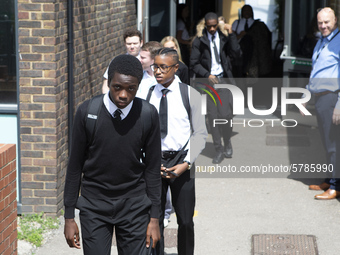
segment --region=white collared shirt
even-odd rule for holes
[[[223,73],[223,69],[221,63],[217,63],[216,60],[215,56],[214,45],[212,40],[212,36],[211,34],[207,32],[208,38],[210,42],[211,60],[211,69],[210,74],[214,75],[218,75],[222,73]],[[217,32],[214,34],[215,38],[214,40],[217,48],[217,52],[218,52],[220,56],[220,38],[218,32]]]
[[[254,21],[254,19],[252,18],[250,18],[247,20],[244,18],[239,19],[241,20],[235,20],[232,25],[232,30],[236,32],[237,35],[241,33],[241,32],[245,30],[245,26],[246,20],[248,24],[248,28],[249,28],[253,25]]]
[[[170,90],[166,95],[168,106],[168,132],[166,137],[161,140],[162,151],[180,151],[190,137],[189,143],[184,150],[188,149],[188,154],[184,159],[192,163],[193,163],[205,146],[205,141],[207,134],[205,123],[205,116],[201,114],[201,96],[196,90],[188,86],[191,112],[191,116],[192,132],[191,127],[187,112],[183,103],[179,85],[180,80],[175,78],[169,87],[166,88]],[[159,113],[160,102],[162,95],[162,91],[165,87],[161,84],[157,84],[150,98],[150,103],[154,105]]]
[[[109,96],[109,92],[108,92],[104,95],[103,100],[103,102],[106,108],[113,117],[114,112],[119,108],[111,101],[111,100]],[[122,112],[121,117],[122,120],[127,117],[131,109],[133,104],[133,100],[124,108],[119,110],[123,111]]]
[[[154,76],[149,76],[145,70],[144,73],[143,78],[139,86],[138,90],[136,94],[136,97],[138,97],[142,99],[146,100],[148,94],[151,86],[153,86],[157,84],[157,81]],[[182,82],[178,76],[176,74],[174,79],[180,83]],[[148,76],[148,78],[145,78],[147,80],[144,80],[144,77],[145,77]]]
[[[150,87],[157,84],[157,80],[155,79],[154,75],[149,75],[147,71],[144,71],[143,73],[143,77],[139,85],[136,95],[136,97],[138,97],[142,99],[146,99],[147,95],[149,91]]]

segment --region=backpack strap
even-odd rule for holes
[[[86,118],[85,123],[86,121],[86,131],[88,143],[88,147],[92,144],[94,136],[97,120],[98,117],[100,113],[102,107],[104,94],[93,97],[90,100],[87,111]]]
[[[143,128],[142,133],[142,139],[143,143],[145,142],[147,135],[149,132],[151,128],[152,119],[151,118],[151,112],[152,114],[151,108],[151,104],[146,103],[145,101],[141,101],[142,103],[141,115],[142,127]]]
[[[183,83],[179,83],[179,86],[182,99],[183,104],[187,112],[190,123],[191,123],[191,110],[190,105],[189,94],[188,89],[189,91],[189,87],[187,84]],[[150,87],[148,94],[146,98],[146,101],[149,102],[153,91],[155,87],[155,85]]]
[[[145,162],[145,142],[150,131],[152,127],[152,108],[151,110],[152,105],[143,100],[140,100],[141,104],[141,114],[140,116],[142,124],[142,138],[143,146],[141,150],[142,156],[141,154],[141,158],[142,162]]]
[[[189,91],[189,86],[187,84],[183,83],[179,83],[180,91],[182,99],[183,104],[187,112],[190,123],[191,123],[191,110],[190,105],[189,94],[188,89]]]
[[[150,87],[146,98],[145,100],[148,102],[150,101],[151,95],[155,87],[155,85],[154,85]]]

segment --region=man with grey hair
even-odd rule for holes
[[[310,185],[308,189],[315,190],[324,190],[323,194],[315,195],[315,199],[324,200],[333,199],[340,196],[340,181],[339,177],[340,171],[340,85],[339,81],[340,75],[340,39],[339,30],[337,27],[337,19],[333,10],[328,7],[320,9],[317,16],[318,27],[322,35],[314,49],[312,60],[313,60],[313,68],[310,77],[310,82],[306,87],[315,97],[315,106],[317,114],[318,125],[321,136],[326,152],[327,161],[331,174],[330,178],[326,178],[322,184],[318,185]]]

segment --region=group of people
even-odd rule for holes
[[[170,36],[164,38],[161,42],[151,41],[144,44],[139,30],[129,30],[123,35],[127,53],[114,58],[105,72],[102,89],[103,95],[84,102],[76,112],[70,157],[67,171],[64,194],[65,214],[65,237],[69,246],[80,248],[79,231],[74,218],[75,208],[80,209],[80,216],[84,254],[110,254],[114,227],[119,254],[145,254],[152,248],[152,254],[164,254],[164,219],[167,212],[168,195],[170,190],[172,205],[176,213],[178,226],[178,254],[194,254],[194,224],[193,220],[195,200],[194,162],[205,146],[207,134],[205,117],[201,113],[201,96],[193,87],[189,86],[189,68],[182,62],[178,41]],[[316,95],[316,105],[320,129],[327,152],[329,163],[334,165],[335,173],[340,165],[340,93],[339,82],[328,83],[325,85],[312,79],[328,77],[339,78],[339,62],[340,41],[334,11],[329,8],[325,8],[318,13],[318,24],[323,37],[314,50],[311,81],[307,88]],[[243,63],[244,58],[241,39],[247,36],[249,27],[263,25],[253,19],[248,7],[242,10],[244,17],[231,26],[220,20],[216,13],[208,12],[197,27],[197,36],[191,41],[190,68],[197,78],[206,78],[212,86],[219,83],[235,83],[233,72],[233,63]],[[223,159],[232,157],[233,151],[231,141],[232,126],[226,125],[222,127],[210,127],[216,153],[212,163],[220,163]],[[209,123],[215,118],[232,119],[232,96],[228,89],[216,89],[223,104],[215,106],[213,101],[208,98],[207,106]],[[340,196],[340,181],[334,176],[320,185],[311,185],[310,189],[327,191],[314,198],[321,199],[331,199]],[[328,67],[322,63],[330,63]],[[96,110],[92,110],[97,103]]]
[[[127,53],[114,58],[105,72],[102,90],[103,94],[85,102],[78,108],[75,116],[74,135],[65,184],[64,198],[65,208],[65,237],[70,247],[80,248],[79,233],[78,227],[74,219],[74,208],[80,209],[80,216],[84,254],[110,254],[111,245],[114,228],[119,254],[145,254],[152,249],[152,254],[164,254],[164,221],[168,190],[171,194],[171,205],[176,213],[178,228],[178,254],[194,254],[194,224],[193,220],[195,200],[194,162],[204,148],[207,135],[204,115],[201,114],[200,95],[195,89],[189,86],[188,68],[181,60],[180,50],[176,38],[168,36],[160,42],[152,41],[143,44],[141,33],[137,30],[127,30],[124,35]],[[94,121],[94,128],[89,132],[89,124]],[[96,111],[91,109],[98,103]]]

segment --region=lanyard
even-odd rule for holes
[[[339,34],[340,30],[338,30],[338,31],[324,46],[320,49],[322,50],[319,50],[318,54],[315,61],[317,61],[319,57],[319,56],[324,48]]]

